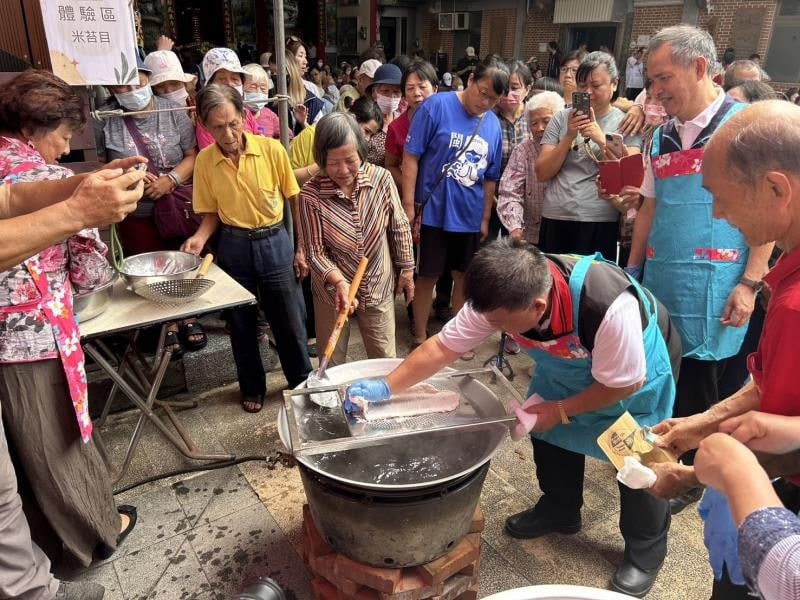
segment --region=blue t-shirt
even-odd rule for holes
[[[419,161],[415,198],[417,202],[425,202],[422,224],[453,232],[475,233],[480,231],[484,202],[483,180],[498,181],[501,175],[502,137],[500,125],[494,113],[489,111],[471,141],[468,148],[449,169],[432,194],[432,190],[445,166],[451,163],[475,130],[480,118],[468,114],[454,92],[433,95],[425,100],[414,114],[404,150],[417,157]]]

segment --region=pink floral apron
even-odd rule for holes
[[[40,268],[38,255],[23,261],[41,297],[36,307],[44,313],[52,329],[68,385],[82,440],[85,444],[90,440],[92,433],[92,424],[88,410],[88,390],[83,350],[80,344],[80,334],[78,324],[74,314],[71,287],[69,280],[66,281],[62,291],[51,294],[46,273]],[[23,163],[15,168],[11,175],[23,172],[36,165]],[[25,307],[16,305],[0,308],[4,312],[17,311]]]

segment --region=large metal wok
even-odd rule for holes
[[[298,461],[313,471],[346,485],[369,490],[386,491],[420,490],[458,479],[475,471],[491,459],[508,431],[507,424],[492,423],[476,428],[418,433],[410,437],[382,440],[378,437],[370,446],[310,455],[294,452]],[[319,439],[335,439],[350,434],[337,409],[325,409],[309,401],[307,410],[301,407],[293,416],[295,426],[310,428]],[[333,384],[344,384],[359,378],[385,376],[400,363],[402,359],[375,359],[349,363],[331,368],[327,374]],[[469,378],[461,387],[471,404],[477,404],[480,417],[505,415],[504,405],[488,387],[476,379]],[[279,434],[285,446],[292,450],[292,439],[289,420],[283,407],[278,418]]]

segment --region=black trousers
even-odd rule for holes
[[[620,483],[620,530],[625,542],[624,560],[645,571],[659,568],[663,562],[667,551],[667,536],[671,520],[668,502],[650,495],[644,490],[633,490]],[[583,500],[583,491],[585,456],[531,437],[538,481],[543,494],[535,510],[562,522],[574,522],[579,518]]]
[[[312,368],[307,353],[307,336],[305,326],[305,314],[302,290],[294,275],[293,262],[294,255],[288,234],[282,229],[272,236],[257,240],[251,240],[235,236],[223,230],[220,239],[218,257],[220,267],[241,285],[257,297],[274,334],[280,363],[290,387],[294,387],[306,379]],[[231,344],[242,396],[254,396],[266,393],[266,376],[257,339],[258,305],[233,308],[230,314]]]
[[[610,222],[584,222],[548,219],[543,217],[540,224],[539,247],[544,253],[589,255],[599,251],[607,260],[616,261],[617,247],[619,236],[619,226],[618,221]]]

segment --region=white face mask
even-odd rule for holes
[[[186,106],[186,100],[188,97],[188,93],[185,88],[181,88],[167,93],[160,94],[160,97],[162,97],[172,101],[182,106]]]
[[[255,112],[260,111],[266,104],[269,98],[269,95],[259,92],[246,92],[244,96],[244,103],[247,108]]]
[[[149,85],[132,91],[116,94],[113,94],[121,106],[128,111],[140,111],[147,107],[152,98],[152,91]]]
[[[400,102],[400,98],[395,98],[379,94],[378,93],[376,101],[383,115],[384,114],[388,114],[396,112],[399,106]]]
[[[240,96],[244,97],[243,87],[241,84],[239,85],[230,86],[234,89],[240,94]]]

